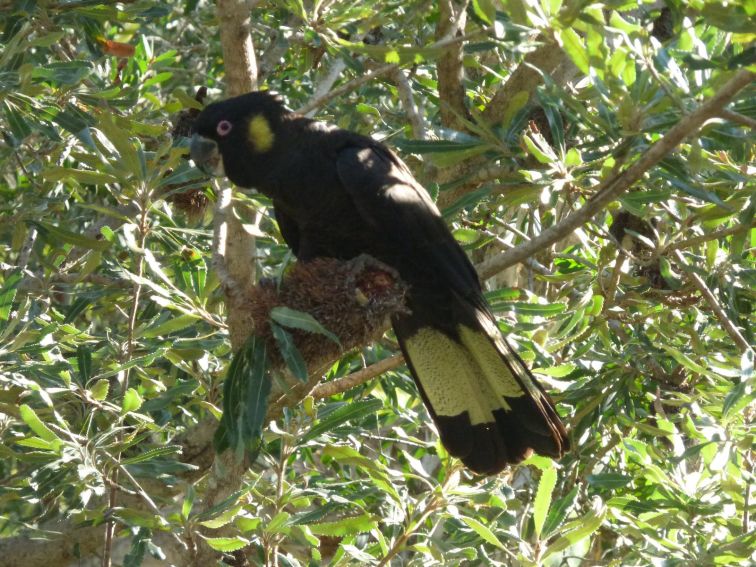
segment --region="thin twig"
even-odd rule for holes
[[[671,243],[657,251],[657,255],[663,255],[672,250],[686,249],[713,240],[725,237],[743,231],[750,229],[756,226],[756,222],[752,221],[750,224],[746,225],[741,224],[714,232]]]
[[[371,379],[397,367],[404,363],[404,358],[402,354],[397,354],[385,359],[384,359],[358,371],[352,373],[344,377],[321,384],[314,389],[311,395],[317,399],[329,397],[346,391],[366,382]]]
[[[725,330],[740,348],[744,352],[752,350],[751,346],[743,336],[737,327],[728,316],[712,292],[701,277],[696,273],[689,269],[686,270],[694,285],[699,290],[706,301],[719,320]],[[680,250],[675,250],[673,254],[680,265],[687,268],[687,263]]]
[[[37,227],[29,226],[27,234],[18,256],[16,268],[23,273],[28,264],[30,256],[38,235]]]
[[[756,120],[753,119],[747,116],[728,109],[724,109],[718,114],[723,118],[740,125],[752,129],[756,129]]]
[[[329,70],[323,79],[318,84],[310,100],[318,100],[326,96],[334,85],[338,80],[341,74],[346,67],[346,62],[342,59],[338,59]],[[317,107],[315,107],[303,114],[306,116],[311,117],[315,114]]]
[[[426,128],[424,119],[416,104],[412,88],[403,70],[396,68],[391,75],[397,89],[402,106],[408,118],[412,130],[413,138],[421,140],[426,138]]]
[[[306,115],[314,109],[321,107],[331,100],[337,97],[354,90],[367,83],[379,76],[385,75],[398,68],[396,64],[388,64],[377,68],[370,72],[345,83],[317,98],[314,98],[300,108],[296,110],[297,113]]]
[[[128,322],[125,362],[129,361],[133,358],[135,347],[135,331],[140,298],[142,291],[142,281],[144,274],[145,261],[143,252],[145,248],[148,229],[147,215],[149,208],[150,191],[143,186],[140,191],[140,215],[138,228],[139,232],[139,239],[134,253],[137,259],[137,267],[136,271],[137,279],[134,283]],[[105,538],[102,562],[102,567],[110,567],[112,558],[112,547],[115,528],[115,520],[109,520],[105,527]],[[110,479],[110,488],[108,504],[110,510],[116,509],[117,501],[117,489],[121,456],[120,452],[113,458],[119,465],[113,469]],[[123,377],[123,381],[121,385],[121,394],[125,395],[129,387],[130,369],[125,369]],[[122,431],[118,438],[123,439]]]
[[[620,249],[617,257],[609,284],[609,286],[604,292],[605,299],[603,308],[604,312],[614,305],[614,302],[619,283],[624,266],[627,259],[627,253],[622,249]]]
[[[713,96],[689,115],[681,119],[666,135],[653,145],[634,163],[625,171],[608,179],[599,186],[599,190],[589,199],[583,207],[542,232],[531,240],[506,253],[488,260],[481,267],[481,277],[485,279],[514,264],[519,262],[563,238],[588,221],[641,178],[649,169],[655,165],[690,135],[695,134],[709,118],[718,114],[724,106],[731,101],[738,92],[753,81],[756,75],[746,70],[741,70]]]
[[[446,492],[451,482],[457,482],[460,465],[456,464],[447,469],[446,477],[438,492],[431,495],[426,504],[414,517],[410,516],[406,528],[399,537],[395,540],[394,544],[378,564],[378,567],[383,567],[389,565],[391,561],[397,554],[401,552],[407,542],[430,514],[446,505]]]

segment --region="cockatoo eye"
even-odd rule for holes
[[[226,120],[221,120],[217,125],[216,130],[219,136],[223,137],[227,135],[231,132],[232,128],[232,124]]]

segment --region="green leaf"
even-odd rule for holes
[[[38,437],[30,437],[28,438],[20,439],[15,443],[18,445],[35,449],[39,449],[47,451],[58,451],[61,445],[61,441],[50,442],[52,441],[47,441]]]
[[[377,520],[374,516],[367,514],[344,518],[337,521],[312,524],[306,524],[313,534],[321,536],[340,537],[345,537],[368,532],[376,528],[378,524]]]
[[[118,171],[124,175],[129,177],[134,176],[138,177],[142,171],[142,166],[135,140],[130,137],[131,132],[117,124],[113,116],[103,113],[97,124],[97,128],[104,134],[115,149],[117,153],[117,160],[111,160],[110,162],[114,167],[118,167]]]
[[[570,148],[565,155],[564,162],[567,167],[576,167],[582,165],[583,161],[580,152],[575,148]]]
[[[287,366],[294,376],[303,383],[307,382],[308,376],[308,370],[305,362],[300,352],[294,342],[292,335],[283,328],[271,321],[270,326],[282,357]]]
[[[109,391],[109,381],[106,379],[99,379],[90,389],[89,387],[89,392],[93,399],[98,401],[102,401],[106,399],[108,395]]]
[[[18,286],[23,278],[20,271],[16,271],[7,276],[3,286],[0,290],[0,320],[4,321],[8,321],[14,300],[16,296]]]
[[[588,484],[596,488],[605,489],[614,489],[624,487],[632,481],[632,477],[623,474],[615,473],[600,473],[602,474],[588,475],[586,478]]]
[[[242,549],[251,543],[250,541],[240,536],[236,536],[234,537],[204,538],[208,545],[214,550],[227,553]]]
[[[314,439],[325,433],[333,430],[351,420],[357,420],[367,415],[373,414],[384,406],[381,400],[373,398],[373,399],[349,402],[331,412],[323,419],[311,427],[309,431],[299,437],[297,441],[301,444]]]
[[[472,0],[473,13],[484,22],[489,25],[492,25],[496,16],[496,4],[491,0]]]
[[[255,531],[259,527],[262,522],[262,519],[258,517],[250,517],[240,516],[235,519],[234,523],[241,531],[246,533]]]
[[[148,461],[161,456],[181,454],[182,449],[182,445],[169,445],[167,446],[159,447],[151,449],[139,455],[121,460],[123,465],[130,465]]]
[[[506,305],[513,309],[519,314],[533,316],[552,317],[565,311],[567,307],[566,304],[561,303],[547,304],[543,304],[520,302],[513,302],[506,304]],[[501,304],[498,310],[504,310],[505,304]]]
[[[567,363],[559,365],[545,368],[532,369],[536,373],[557,378],[562,378],[572,373],[577,369],[577,365],[573,363]]]
[[[80,344],[77,349],[77,360],[79,380],[80,385],[84,385],[88,382],[91,375],[92,359],[91,350],[84,344]]]
[[[599,498],[594,498],[592,509],[582,517],[567,524],[562,527],[560,536],[549,545],[542,556],[543,560],[578,543],[598,530],[601,525],[606,514],[606,508],[603,503]]]
[[[151,531],[148,527],[141,527],[136,535],[132,540],[130,549],[123,561],[123,567],[139,567],[141,566],[150,541]]]
[[[743,380],[745,381],[738,382],[728,393],[722,405],[722,417],[725,418],[729,416],[730,412],[734,409],[742,410],[754,397],[755,393],[753,387],[752,380]]]
[[[243,509],[241,505],[228,509],[213,518],[199,522],[202,525],[212,529],[216,529],[224,526],[232,522]]]
[[[578,493],[578,485],[573,487],[568,494],[552,503],[547,517],[542,530],[542,534],[548,537],[561,525],[569,510],[576,498]]]
[[[268,359],[264,339],[252,335],[242,348],[236,353],[228,370],[224,385],[223,412],[220,429],[216,435],[216,449],[221,451],[229,447],[239,454],[243,453],[245,449],[254,453],[258,447],[267,408],[271,384],[268,366]]]
[[[172,334],[187,328],[198,323],[199,317],[189,314],[184,314],[171,318],[156,326],[146,329],[137,335],[144,338],[153,338]]]
[[[118,178],[111,174],[97,171],[59,167],[50,167],[43,172],[44,178],[50,181],[56,181],[72,179],[83,184],[95,185],[113,183],[118,183]]]
[[[288,523],[291,516],[288,512],[280,511],[264,526],[264,531],[269,534],[280,533],[284,533],[288,532]]]
[[[87,249],[96,250],[106,250],[110,245],[109,241],[89,238],[45,222],[28,220],[27,223],[37,228],[47,241],[54,245],[58,245],[61,243],[67,243]]]
[[[666,283],[672,290],[676,290],[682,288],[682,283],[679,275],[675,273],[668,259],[663,256],[659,258],[659,264],[660,272]]]
[[[504,128],[508,127],[517,114],[526,106],[530,99],[530,92],[526,91],[518,91],[508,102],[507,107],[504,112],[501,125]]]
[[[533,518],[536,537],[540,538],[545,520],[551,504],[552,494],[557,481],[557,469],[553,467],[542,471],[533,506]]]
[[[139,393],[133,388],[128,388],[124,395],[122,402],[121,414],[123,415],[133,411],[137,410],[141,407],[143,400]]]
[[[271,319],[277,323],[286,327],[298,329],[313,333],[322,334],[340,346],[340,342],[337,336],[325,328],[310,314],[292,309],[287,307],[280,306],[271,309],[270,314]]]
[[[557,159],[556,155],[548,148],[546,143],[540,135],[541,144],[536,141],[539,137],[534,134],[529,135],[523,135],[522,139],[529,153],[539,162],[545,164],[549,164],[555,162]]]
[[[453,235],[457,241],[463,244],[472,244],[480,240],[481,236],[480,232],[473,229],[463,228],[458,228],[453,231]]]
[[[88,76],[92,70],[92,63],[81,60],[75,60],[75,61],[57,62],[50,63],[43,66],[35,67],[32,72],[32,78],[49,81],[63,85],[74,85],[78,83]]]
[[[492,531],[486,526],[476,519],[461,515],[457,517],[461,520],[485,541],[494,546],[500,549],[505,549],[505,547]]]
[[[61,441],[56,434],[45,425],[32,408],[26,404],[22,404],[19,408],[19,412],[22,419],[31,430],[38,436],[44,440],[53,443],[61,443]]]
[[[561,41],[562,47],[567,54],[582,73],[588,75],[590,71],[590,65],[588,53],[582,39],[572,28],[561,31],[558,36]]]

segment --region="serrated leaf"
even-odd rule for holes
[[[299,443],[305,443],[320,436],[325,433],[333,430],[351,420],[357,420],[366,415],[372,414],[383,407],[383,402],[378,399],[370,399],[354,402],[350,402],[331,412],[324,418],[311,427],[309,431],[299,437]]]
[[[288,522],[291,517],[290,513],[283,511],[279,511],[264,527],[264,531],[267,533],[282,533],[286,531],[288,526]]]
[[[18,285],[23,279],[21,272],[17,271],[7,276],[7,277],[0,292],[0,320],[7,321],[9,318],[13,303],[15,299]]]
[[[99,379],[90,389],[89,387],[89,392],[92,398],[98,401],[102,401],[106,399],[108,395],[109,391],[109,381],[106,379]]]
[[[46,441],[54,443],[60,443],[61,441],[55,433],[46,426],[32,408],[26,404],[22,404],[19,408],[19,413],[22,419],[31,430],[39,437]]]
[[[298,329],[314,333],[322,334],[340,346],[340,342],[337,336],[324,327],[310,314],[282,306],[273,308],[270,312],[271,319],[277,323],[286,327]]]
[[[463,244],[472,244],[480,240],[481,234],[477,231],[473,229],[464,228],[454,229],[453,234],[457,241]]]
[[[558,552],[562,551],[588,537],[600,528],[606,513],[606,508],[599,498],[595,498],[593,504],[592,509],[582,517],[576,520],[569,522],[560,529],[561,535],[548,546],[542,556],[543,560]]]
[[[542,472],[535,498],[533,506],[533,513],[534,529],[537,537],[540,538],[545,520],[551,504],[552,495],[557,479],[557,470],[552,466],[552,468],[547,469]]]
[[[250,541],[240,536],[234,536],[236,537],[204,538],[207,544],[214,550],[227,553],[239,550],[249,545]]]
[[[258,517],[249,517],[241,516],[234,519],[234,524],[243,532],[251,532],[256,530],[262,522],[262,519]]]
[[[167,445],[169,446],[158,447],[147,451],[139,455],[121,460],[123,465],[129,465],[144,462],[161,456],[179,454],[182,450],[182,445]]]
[[[128,388],[124,395],[122,402],[121,415],[126,414],[130,412],[138,410],[141,407],[143,400],[139,393],[133,388]]]
[[[307,526],[312,533],[319,536],[344,537],[368,532],[374,529],[378,526],[378,522],[374,516],[367,514],[345,518],[331,522],[325,522],[314,524],[307,524]]]
[[[505,549],[505,547],[492,531],[486,526],[479,521],[473,518],[465,516],[457,516],[461,520],[485,541],[494,546],[500,549]]]
[[[176,317],[173,317],[154,327],[146,329],[139,334],[140,337],[149,338],[153,338],[172,334],[198,323],[199,317],[188,314],[183,314]]]
[[[242,509],[241,504],[225,511],[213,518],[199,522],[203,526],[213,529],[217,529],[226,525],[232,522]]]
[[[596,488],[613,489],[624,487],[632,481],[632,477],[618,473],[600,473],[602,474],[588,475],[586,478],[588,484]]]
[[[123,561],[123,567],[139,567],[141,566],[150,541],[151,530],[143,526],[132,540],[130,549]]]
[[[580,71],[587,75],[589,74],[590,66],[588,53],[582,39],[573,29],[569,28],[561,31],[558,36],[561,41],[561,46]]]
[[[549,513],[545,521],[542,531],[543,536],[548,536],[561,525],[577,495],[578,491],[578,486],[573,486],[569,493],[563,497],[555,501],[550,508]]]

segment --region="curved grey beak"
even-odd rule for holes
[[[201,136],[195,133],[191,138],[190,147],[190,156],[196,167],[208,174],[217,176],[224,175],[222,159],[216,142],[210,139]]]

